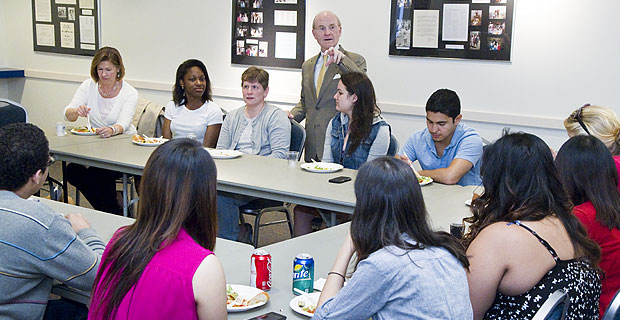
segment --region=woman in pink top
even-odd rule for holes
[[[571,138],[560,148],[555,161],[561,180],[574,206],[573,212],[585,227],[589,237],[601,247],[601,255],[600,268],[604,270],[605,276],[602,280],[602,292],[600,298],[600,312],[601,318],[617,291],[620,290],[620,195],[617,190],[618,178],[615,165],[610,153],[602,142],[595,137],[579,135]]]
[[[602,141],[614,158],[616,169],[620,174],[620,120],[612,109],[605,107],[586,104],[571,113],[564,121],[565,128],[569,137],[580,135],[591,135]],[[620,189],[620,183],[617,188]]]
[[[226,319],[226,299],[225,276],[219,261],[212,252],[215,244],[217,230],[216,191],[216,167],[208,152],[198,142],[188,139],[176,139],[163,144],[154,151],[146,164],[141,185],[142,191],[136,222],[117,231],[105,250],[93,290],[89,319]]]

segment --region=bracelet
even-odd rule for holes
[[[329,273],[328,271],[328,276],[332,274],[338,275],[339,276],[343,278],[343,280],[346,280],[345,276],[342,274],[338,272],[334,271],[330,271]]]
[[[111,128],[113,132],[112,131],[112,135],[117,135],[118,133],[118,129],[114,126],[116,125],[112,125]]]

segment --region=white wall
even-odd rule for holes
[[[390,57],[388,53],[390,0],[364,1],[362,6],[356,0],[307,0],[307,27],[314,15],[325,8],[338,13],[343,23],[342,44],[346,49],[364,54],[368,62],[370,76],[375,86],[380,104],[402,144],[410,133],[424,126],[423,107],[428,96],[437,88],[446,87],[456,90],[461,97],[465,121],[491,140],[498,137],[502,127],[509,125],[514,128],[538,134],[552,146],[558,147],[566,138],[560,121],[575,108],[586,102],[610,106],[620,112],[620,84],[616,76],[620,71],[620,63],[617,58],[620,46],[613,33],[617,26],[616,12],[620,12],[620,0],[592,0],[586,5],[575,0],[517,0],[514,24],[512,62],[470,61],[407,57]],[[228,110],[240,105],[239,77],[244,67],[230,65],[231,0],[162,0],[142,1],[100,0],[102,16],[102,45],[116,46],[123,55],[127,70],[127,80],[139,89],[141,95],[161,104],[170,99],[169,91],[177,65],[187,58],[199,58],[206,63],[214,85],[215,101]],[[28,78],[21,88],[17,84],[10,89],[21,93],[21,102],[30,109],[32,121],[40,125],[50,125],[62,118],[61,111],[71,97],[80,81],[88,77],[90,58],[32,52],[31,3],[25,0],[2,0],[0,8],[0,43],[11,43],[0,54],[6,54],[6,65],[26,69]],[[300,87],[300,72],[295,70],[270,69],[270,100],[288,109],[298,98]],[[306,58],[316,54],[319,48],[308,29],[306,33]]]

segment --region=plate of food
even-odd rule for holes
[[[85,136],[95,135],[97,134],[95,129],[91,127],[90,131],[87,126],[78,126],[71,129],[70,132],[77,135],[87,135]]]
[[[142,146],[158,146],[168,141],[168,139],[162,137],[158,138],[143,136],[138,135],[134,135],[132,138],[132,142],[135,144]]]
[[[266,304],[269,299],[269,295],[265,292],[257,288],[243,285],[227,284],[227,312],[240,312],[256,308]]]
[[[429,184],[433,182],[433,179],[431,177],[425,176],[418,176],[417,178],[420,185],[421,186],[423,186]]]
[[[289,305],[292,310],[298,313],[308,317],[312,317],[316,309],[316,308],[320,294],[320,292],[314,292],[308,294],[309,299],[303,295],[297,296],[290,301]],[[310,299],[313,301],[308,301]]]
[[[314,162],[312,163],[305,163],[300,166],[303,169],[311,172],[322,173],[329,173],[338,171],[344,168],[343,167],[343,166],[337,163],[319,162]]]
[[[215,149],[207,148],[207,150],[214,159],[229,159],[236,158],[242,155],[243,153],[237,150],[227,150]]]

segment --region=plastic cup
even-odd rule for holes
[[[289,151],[288,153],[287,151],[288,166],[291,167],[295,167],[297,166],[299,153],[298,151]]]

